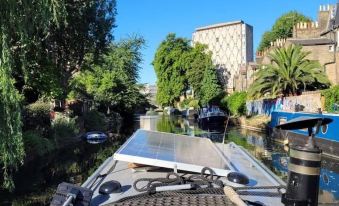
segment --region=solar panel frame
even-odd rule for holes
[[[182,135],[138,129],[115,153],[113,158],[120,161],[130,162],[167,168],[171,168],[186,171],[197,172],[201,172],[202,168],[207,166],[213,169],[217,176],[225,176],[230,172],[232,167],[219,150],[210,139],[207,138],[193,137]]]

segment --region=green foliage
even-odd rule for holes
[[[192,99],[189,103],[188,105],[189,107],[193,107],[195,109],[199,109],[200,107],[199,102],[200,101],[196,99]]]
[[[197,43],[194,47],[189,46],[189,41],[186,39],[176,37],[175,34],[169,34],[166,38],[160,45],[157,50],[153,63],[155,71],[157,75],[157,85],[158,89],[157,96],[157,102],[163,106],[173,106],[175,102],[179,100],[180,96],[184,94],[187,89],[192,89],[194,93],[194,97],[201,100],[203,104],[209,103],[212,99],[220,93],[220,86],[216,76],[216,71],[211,59],[211,53],[206,51],[208,46]],[[181,102],[181,108],[187,107],[188,102]]]
[[[96,102],[105,107],[126,112],[133,112],[133,109],[138,105],[147,102],[146,97],[139,92],[140,87],[137,83],[139,65],[141,62],[141,55],[140,51],[144,43],[144,39],[137,37],[128,39],[112,45],[106,56],[105,54],[101,63],[99,64],[91,63],[91,68],[77,75],[72,82],[73,92],[73,97],[80,98],[92,99]]]
[[[24,122],[24,126],[23,128],[25,131],[30,130],[35,130],[40,131],[42,135],[46,137],[48,134],[49,130],[51,126],[50,113],[51,109],[51,105],[48,103],[40,101],[39,101],[32,104],[27,105],[24,110],[23,116]]]
[[[189,52],[184,53],[181,61],[185,68],[186,72],[185,76],[190,87],[194,92],[194,96],[198,98],[202,96],[201,91],[202,82],[204,78],[204,71],[206,70],[210,70],[215,71],[215,67],[212,62],[212,58],[211,57],[212,53],[207,50],[207,46],[202,44],[197,43],[191,48]]]
[[[1,50],[0,57],[0,122],[0,165],[2,169],[3,178],[3,182],[2,186],[10,190],[14,188],[14,184],[11,176],[12,172],[16,170],[18,166],[22,163],[24,155],[24,149],[22,139],[22,133],[21,110],[20,105],[21,97],[18,92],[15,88],[13,79],[11,78],[10,71],[11,68],[8,50],[4,49],[5,44],[4,39],[0,39],[0,46]],[[1,30],[0,33],[1,36]]]
[[[184,100],[180,102],[180,108],[183,109],[190,107],[189,106],[189,104],[192,99],[193,98],[185,98]]]
[[[187,88],[187,84],[185,76],[185,69],[181,60],[184,53],[190,50],[189,40],[182,38],[178,38],[173,34],[169,34],[166,38],[160,45],[157,50],[153,62],[154,69],[157,76],[157,94],[156,98],[158,103],[162,106],[168,105],[173,106],[175,102],[179,100],[179,98]]]
[[[216,72],[217,71],[206,68],[204,72],[204,74],[203,79],[201,84],[200,95],[199,97],[202,105],[206,105],[212,102],[213,99],[217,98],[222,91],[219,84],[218,83]]]
[[[106,118],[104,114],[99,112],[95,110],[92,110],[84,114],[84,126],[87,132],[88,131],[103,131],[103,132],[107,131],[108,126],[107,123]]]
[[[325,108],[327,112],[336,112],[337,114],[338,110],[339,102],[339,85],[337,85],[332,87],[329,89],[325,89],[327,90],[322,91],[322,94],[325,98]],[[334,106],[337,105],[338,105],[338,106]]]
[[[278,48],[268,55],[272,63],[268,65],[265,65],[255,73],[255,80],[249,90],[249,96],[253,98],[259,98],[268,94],[272,97],[276,97],[278,95],[286,95],[284,96],[294,95],[303,90],[314,90],[326,88],[330,85],[328,78],[319,62],[314,60],[309,60],[306,58],[310,52],[303,51],[301,46],[290,45],[288,48]]]
[[[222,106],[228,110],[231,114],[236,116],[241,115],[245,115],[246,113],[246,105],[247,93],[245,92],[234,92],[229,96],[225,96],[221,101]]]
[[[307,22],[312,21],[307,17],[295,11],[291,11],[283,15],[277,19],[275,23],[272,27],[271,31],[268,31],[263,34],[262,39],[257,50],[262,51],[270,46],[270,42],[272,42],[276,40],[277,39],[281,39],[285,38],[292,37],[293,33],[293,26],[298,23],[301,22]]]
[[[54,142],[52,142],[52,140],[45,138],[42,135],[35,131],[31,130],[27,131],[26,130],[23,134],[24,145],[27,156],[34,156],[39,155],[37,156],[42,156],[53,151],[55,148]]]
[[[76,136],[79,132],[79,128],[76,122],[76,118],[71,118],[61,115],[57,115],[55,119],[53,120],[52,125],[52,130],[53,136],[58,147],[62,147],[60,146],[65,145],[69,142],[72,142]]]
[[[216,74],[215,68],[212,62],[211,53],[207,51],[207,46],[198,43],[193,47],[190,46],[187,39],[175,37],[175,34],[169,34],[166,38],[160,45],[157,50],[153,63],[154,68],[157,75],[157,85],[158,89],[157,94],[157,102],[163,106],[173,106],[175,102],[179,100],[180,96],[185,94],[185,91],[189,88],[193,90],[195,98],[199,99],[203,104],[207,104],[221,92],[220,86]],[[188,102],[181,102],[181,108],[187,107]]]
[[[16,1],[6,0],[1,2],[0,35],[0,83],[1,87],[0,106],[0,134],[1,138],[0,143],[0,163],[2,168],[3,178],[3,187],[7,189],[14,189],[14,185],[11,177],[11,173],[16,170],[18,166],[22,163],[24,155],[24,150],[21,131],[21,119],[19,102],[21,98],[14,86],[13,78],[12,74],[17,74],[21,73],[14,70],[17,68],[24,68],[27,64],[27,54],[34,43],[40,41],[47,33],[47,27],[52,23],[58,26],[63,19],[64,11],[64,3],[56,0],[44,1],[36,1],[28,3],[25,1]],[[35,33],[39,30],[39,34]]]

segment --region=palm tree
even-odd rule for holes
[[[271,64],[263,65],[255,74],[255,80],[249,90],[249,95],[254,98],[258,98],[268,94],[272,97],[280,95],[286,96],[295,95],[302,90],[314,90],[328,87],[330,83],[322,67],[318,61],[306,59],[306,57],[311,53],[303,51],[301,46],[290,45],[288,48],[278,48],[268,55],[271,60]]]

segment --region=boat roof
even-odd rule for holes
[[[141,194],[133,188],[133,183],[140,178],[153,178],[166,177],[168,172],[176,172],[180,175],[187,175],[197,173],[188,171],[178,170],[161,167],[155,167],[158,169],[150,170],[145,170],[137,171],[129,167],[129,162],[115,159],[116,155],[113,156],[106,160],[87,180],[82,186],[92,189],[94,191],[91,203],[92,206],[101,205],[110,205],[123,198]],[[212,143],[220,156],[227,160],[231,170],[240,172],[247,175],[249,179],[249,186],[277,186],[286,185],[283,181],[257,160],[244,149],[233,143],[226,144]],[[259,189],[254,192],[246,191],[239,196],[243,199],[255,202],[259,202],[265,205],[274,205],[278,206],[282,205],[281,200],[281,193],[276,189]],[[103,195],[99,194],[99,187],[104,183],[112,180],[119,181],[122,187],[122,191],[119,193],[115,193],[108,195]],[[224,176],[220,176],[219,178],[224,184],[239,187],[244,185],[235,185]],[[117,152],[122,151],[126,145],[125,143]],[[164,133],[156,132],[156,134],[162,135]]]
[[[226,176],[231,171],[229,163],[221,154],[209,138],[199,138],[183,135],[145,130],[139,129],[126,141],[114,155],[114,159],[123,161],[156,166],[194,172],[200,172],[205,167],[209,167],[213,169],[217,175]]]

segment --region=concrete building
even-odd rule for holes
[[[269,64],[270,60],[267,55],[270,52],[274,49],[280,47],[286,47],[292,44],[297,45],[301,45],[304,51],[310,52],[307,58],[311,60],[318,60],[320,64],[324,66],[324,70],[332,84],[339,84],[339,73],[338,69],[339,51],[338,45],[339,35],[339,4],[335,5],[321,5],[318,12],[318,17],[317,21],[311,22],[301,22],[295,25],[293,31],[293,37],[286,39],[279,39],[275,42],[271,42],[271,47],[263,52],[257,53],[256,60],[258,64]]]
[[[245,65],[249,62],[253,61],[253,27],[241,21],[232,22],[216,24],[198,28],[196,30],[192,36],[193,45],[198,42],[207,45],[209,50],[212,52],[212,58],[213,62],[216,66],[218,73],[218,77],[220,81],[223,85],[225,90],[229,92],[233,92],[235,88],[234,76],[239,74],[241,65]]]

